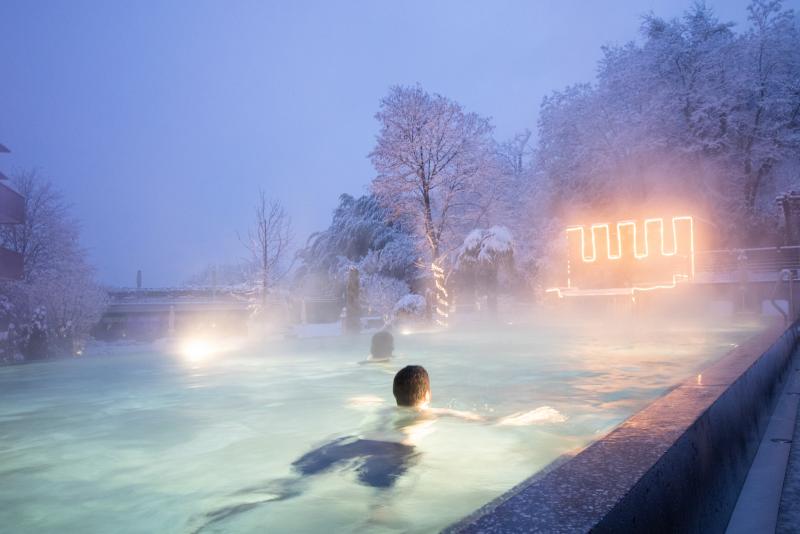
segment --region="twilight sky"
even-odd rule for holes
[[[83,224],[83,238],[103,284],[134,285],[136,269],[143,269],[145,286],[177,285],[209,263],[233,263],[245,256],[236,232],[245,232],[259,186],[284,202],[294,219],[297,246],[311,233],[326,226],[340,193],[363,194],[374,173],[367,157],[378,129],[373,116],[389,85],[419,83],[426,89],[458,100],[470,110],[493,118],[498,139],[527,127],[534,130],[541,97],[568,84],[592,80],[601,45],[636,40],[642,14],[652,11],[666,19],[681,14],[690,0],[540,1],[287,2],[241,1],[3,0],[0,4],[0,32],[7,46],[0,56],[0,141],[13,151],[0,159],[3,173],[36,166],[61,189]],[[747,0],[707,0],[721,18],[745,25]],[[800,9],[800,0],[789,0],[784,6]]]

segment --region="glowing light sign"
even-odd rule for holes
[[[570,226],[566,230],[568,244],[566,286],[547,289],[559,296],[633,294],[637,292],[673,288],[679,283],[693,279],[695,270],[695,248],[694,221],[691,216],[677,216],[670,219],[658,218],[649,218],[642,221],[625,220],[614,223],[601,223],[584,226]]]

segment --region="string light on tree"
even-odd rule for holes
[[[449,309],[448,294],[445,285],[445,274],[443,268],[432,262],[431,267],[433,273],[436,290],[436,302],[435,307],[437,324],[441,326],[447,326],[449,314]]]

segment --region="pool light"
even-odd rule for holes
[[[201,338],[191,338],[186,340],[181,344],[180,351],[181,355],[189,361],[193,362],[197,362],[205,360],[214,352],[214,348],[212,344],[209,340]]]

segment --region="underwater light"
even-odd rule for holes
[[[195,362],[207,359],[214,351],[214,347],[209,340],[201,338],[191,338],[186,340],[181,344],[180,351],[181,353],[187,360]]]

